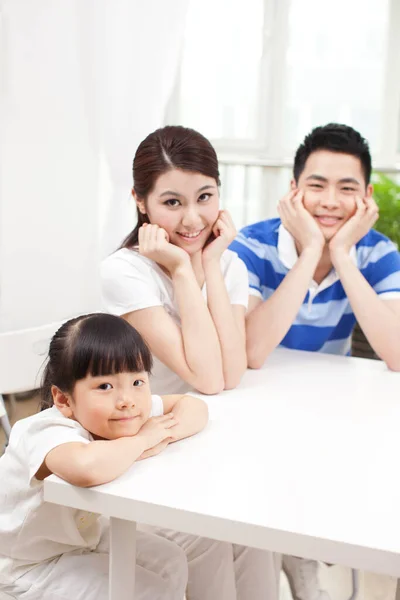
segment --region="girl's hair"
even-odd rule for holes
[[[148,195],[152,190],[159,176],[172,169],[179,169],[199,173],[212,178],[220,185],[220,180],[217,155],[212,145],[203,135],[192,129],[179,126],[167,126],[153,132],[144,139],[137,149],[133,162],[133,189],[138,199],[146,200]],[[133,230],[122,243],[121,248],[130,248],[138,244],[138,232],[143,223],[150,223],[147,214],[142,214],[137,207],[137,224]]]
[[[152,367],[152,357],[149,349],[140,334],[126,321],[119,317],[102,313],[95,313],[81,316],[70,320],[63,324],[54,335],[50,343],[47,363],[42,378],[40,411],[53,406],[51,387],[55,386],[65,393],[72,394],[76,382],[88,376],[111,375],[123,372],[150,372]]]

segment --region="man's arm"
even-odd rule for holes
[[[357,210],[355,214],[338,232],[332,239],[329,245],[332,262],[340,279],[353,311],[360,326],[374,350],[386,363],[391,370],[400,371],[400,300],[387,300],[380,298],[351,259],[349,253],[352,246],[368,232],[378,218],[378,208],[371,196],[363,199],[356,197]]]
[[[338,274],[353,311],[360,326],[372,347],[378,356],[384,360],[389,368],[394,371],[400,371],[400,300],[389,300],[381,299],[361,273],[348,254],[336,254],[333,258],[335,268]]]
[[[299,259],[270,298],[261,304],[259,299],[250,298],[249,311],[246,320],[247,348],[248,366],[252,368],[260,368],[267,357],[283,339],[293,323],[298,312],[303,302],[321,257],[325,241],[321,231],[303,205],[303,191],[294,190],[282,199],[278,207],[278,211],[284,226],[298,242],[301,248]]]
[[[320,259],[320,252],[313,248],[307,248],[301,254],[296,263],[270,298],[263,302],[258,298],[251,296],[248,315],[246,321],[248,367],[253,368],[260,368],[269,354],[278,346],[292,325],[301,307]]]

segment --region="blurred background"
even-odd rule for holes
[[[350,125],[357,129],[369,140],[376,169],[395,178],[400,166],[400,0],[250,0],[246,2],[233,2],[229,0],[190,0],[178,73],[167,111],[167,122],[184,124],[198,129],[212,140],[219,153],[222,175],[222,197],[239,227],[249,222],[276,215],[276,202],[287,191],[294,152],[304,137],[313,127],[334,121]]]

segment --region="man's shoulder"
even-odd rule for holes
[[[396,246],[390,239],[383,234],[373,229],[372,229],[356,244],[357,261],[360,267],[363,268],[367,267],[371,263],[376,263],[388,255],[396,255],[400,260],[400,255]]]
[[[270,245],[277,245],[278,239],[278,232],[281,222],[279,218],[278,218],[264,220],[247,226],[240,230],[240,235],[248,239],[258,240],[258,242]]]

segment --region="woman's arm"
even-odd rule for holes
[[[221,268],[221,256],[235,238],[237,233],[230,214],[225,210],[221,211],[213,229],[215,239],[203,249],[202,262],[206,282],[208,307],[217,332],[221,350],[224,380],[224,389],[231,389],[236,387],[247,367],[245,331],[245,306],[232,305]],[[248,280],[247,276],[242,281],[247,291],[248,285]],[[239,269],[236,276],[240,276]]]
[[[139,231],[139,249],[141,254],[153,260],[168,270],[172,280],[181,322],[180,329],[163,307],[145,308],[122,316],[142,334],[154,355],[183,380],[205,394],[215,394],[222,390],[224,386],[221,351],[217,332],[209,311],[203,297],[190,262],[189,255],[183,250],[167,242],[165,232],[156,225],[148,225]]]
[[[245,306],[231,304],[221,269],[220,260],[203,262],[207,292],[208,307],[214,323],[218,336],[221,349],[224,380],[224,389],[233,389],[238,385],[247,367],[245,331]]]

